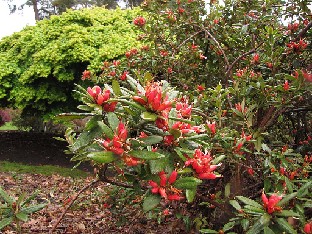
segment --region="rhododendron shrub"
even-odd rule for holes
[[[63,114],[62,118],[91,118],[80,135],[69,129],[66,135],[70,151],[76,155],[71,160],[90,161],[97,167],[98,176],[104,181],[131,188],[142,196],[142,206],[145,211],[162,209],[166,212],[181,203],[189,202],[196,209],[185,211],[194,218],[194,226],[204,233],[280,233],[285,232],[294,233],[308,230],[311,218],[311,136],[311,81],[310,77],[311,33],[312,22],[306,8],[276,8],[276,1],[250,1],[248,5],[243,1],[224,1],[224,6],[218,5],[217,1],[211,1],[208,15],[203,1],[180,0],[176,1],[145,1],[142,6],[148,13],[145,17],[137,17],[132,21],[143,33],[137,38],[145,45],[140,48],[133,48],[125,53],[125,58],[119,61],[104,61],[101,74],[97,77],[93,76],[94,86],[86,88],[76,86],[83,104],[77,107],[86,113]],[[283,26],[281,18],[299,15],[298,21]],[[108,178],[108,174],[113,174],[115,178]]]

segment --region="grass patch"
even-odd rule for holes
[[[88,173],[78,169],[65,168],[57,166],[49,165],[36,166],[32,165],[27,165],[19,163],[15,163],[6,161],[0,161],[0,172],[13,172],[21,174],[27,173],[38,174],[47,175],[49,176],[53,174],[58,174],[65,177],[80,178],[84,178],[86,177],[90,174]]]
[[[14,130],[18,130],[18,128],[11,123],[13,122],[7,122],[2,126],[0,127],[0,131],[5,131]]]

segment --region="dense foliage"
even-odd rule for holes
[[[0,52],[1,56],[0,67],[0,106],[10,106],[21,109],[26,113],[42,115],[44,114],[59,113],[62,111],[73,110],[75,101],[71,91],[74,87],[74,83],[80,83],[82,74],[85,69],[94,70],[100,70],[103,60],[111,60],[119,58],[127,50],[140,43],[136,41],[137,33],[132,24],[132,19],[141,11],[137,9],[131,10],[109,10],[102,8],[94,8],[67,12],[60,16],[54,16],[49,20],[45,20],[38,22],[36,26],[28,26],[23,30],[8,37],[3,38],[0,42]]]
[[[144,1],[142,6],[148,13],[148,17],[140,16],[133,17],[133,24],[143,32],[138,39],[146,40],[143,46],[130,48],[125,54],[125,60],[104,61],[99,75],[95,70],[97,66],[90,65],[90,70],[83,73],[83,80],[94,83],[87,88],[77,85],[76,90],[83,103],[77,107],[85,113],[60,114],[61,119],[87,118],[88,122],[82,132],[77,133],[72,129],[68,129],[65,136],[69,144],[69,151],[74,154],[72,161],[92,161],[100,180],[130,189],[136,194],[136,202],[142,202],[143,210],[152,215],[168,215],[172,214],[193,215],[194,227],[204,233],[311,233],[311,192],[312,188],[311,175],[311,84],[311,31],[312,23],[306,1],[295,0],[286,2],[271,0],[261,1],[227,0],[222,7],[217,1],[211,1],[208,14],[203,1],[186,0],[168,1]]]

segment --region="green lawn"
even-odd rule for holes
[[[47,175],[58,174],[62,176],[68,177],[79,178],[83,177],[84,178],[88,176],[89,175],[88,173],[78,169],[65,168],[57,166],[47,165],[37,166],[21,164],[22,163],[14,163],[6,161],[0,161],[0,172],[14,172],[20,174],[28,173],[37,174]]]
[[[0,131],[17,130],[19,129],[11,123],[13,122],[7,122],[2,126],[0,127]]]

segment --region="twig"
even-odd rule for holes
[[[64,210],[61,215],[53,226],[51,230],[48,232],[51,234],[53,233],[62,219],[63,219],[69,208],[70,208],[80,195],[82,193],[100,181],[99,177],[98,179],[97,179],[86,185],[80,190],[77,192],[68,205]]]
[[[226,76],[225,76],[227,79],[234,66],[237,62],[246,56],[255,52],[256,52],[257,49],[261,46],[262,46],[263,42],[261,43],[255,48],[254,48],[251,50],[241,55],[237,58],[234,60],[232,64],[228,66],[226,73]]]
[[[291,41],[294,41],[295,42],[303,38],[309,29],[312,28],[312,21],[308,23],[305,28],[302,29],[299,33],[296,38]]]

